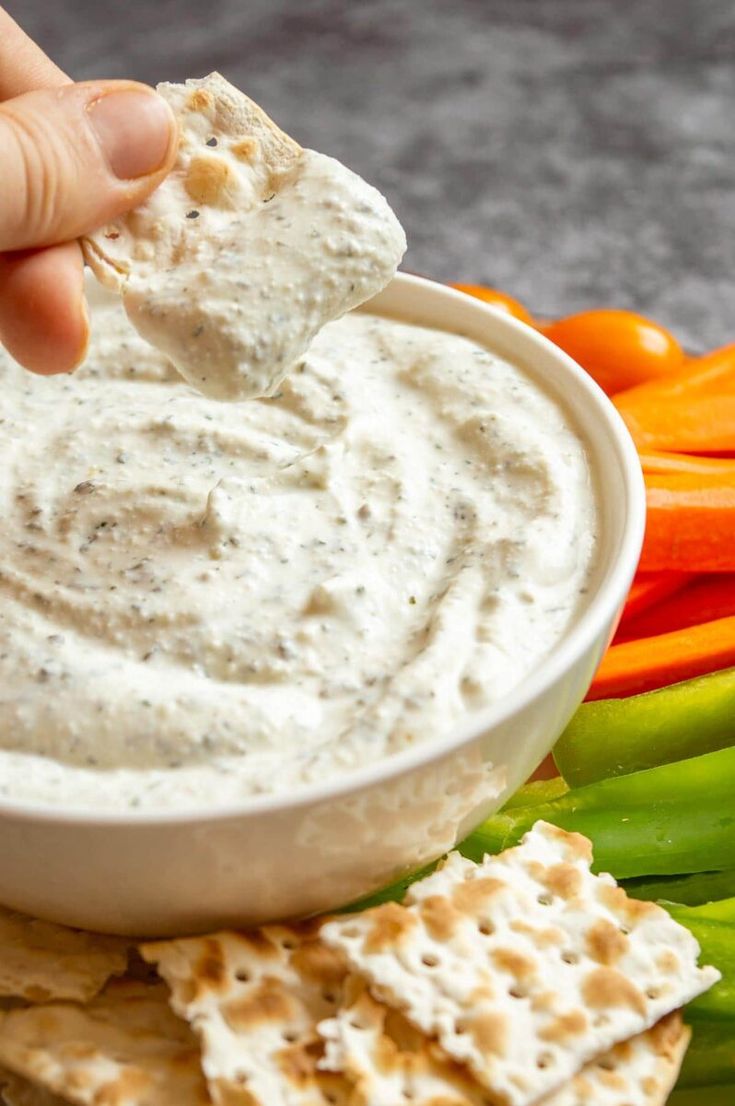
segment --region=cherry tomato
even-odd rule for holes
[[[647,318],[625,310],[601,309],[587,311],[558,320],[541,328],[543,333],[572,357],[610,394],[667,374],[683,366],[684,354],[676,338],[667,330]]]
[[[533,327],[534,323],[531,315],[523,305],[511,296],[497,289],[478,285],[455,283],[453,287],[485,302],[492,306],[504,311]]]

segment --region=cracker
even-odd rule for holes
[[[30,1002],[44,1002],[52,999],[89,1000],[100,990],[110,976],[124,972],[127,964],[127,943],[121,939],[88,933],[32,919],[24,915],[0,907],[0,996],[22,998]]]
[[[691,1031],[682,1021],[681,1014],[677,1011],[666,1016],[652,1028],[626,1042],[622,1042],[596,1060],[586,1065],[579,1074],[548,1098],[544,1098],[537,1106],[664,1106],[677,1079],[691,1036]]]
[[[370,298],[390,281],[406,247],[405,235],[382,194],[335,161],[302,148],[274,124],[260,108],[216,72],[203,79],[157,86],[179,120],[180,136],[177,160],[170,174],[144,204],[82,240],[86,259],[101,282],[121,293],[130,320],[142,336],[168,356],[185,379],[204,394],[221,399],[240,399],[271,395],[323,325]]]
[[[210,254],[212,242],[221,236],[233,210],[248,211],[269,199],[293,174],[303,153],[301,147],[278,127],[261,108],[216,72],[200,80],[188,80],[184,84],[162,83],[156,89],[170,104],[179,124],[179,146],[176,164],[164,182],[145,203],[82,240],[85,257],[101,283],[121,293],[131,275],[146,276],[181,262]]]
[[[210,1101],[201,1071],[198,1043],[186,1023],[177,1018],[169,1007],[167,989],[161,984],[152,986],[128,980],[115,980],[86,1006],[70,1003],[53,1003],[9,1011],[0,1018],[0,1062],[14,1073],[79,1106],[93,1106],[114,1102],[116,1106],[206,1106]]]
[[[322,1067],[343,1073],[354,1086],[353,1102],[362,1106],[381,1106],[406,1103],[418,1106],[487,1106],[487,1094],[471,1077],[467,1069],[451,1061],[434,1042],[427,1038],[407,1022],[403,1015],[376,1001],[358,977],[350,979],[346,1005],[342,1006],[335,1016],[318,1025],[326,1044]]]
[[[63,1099],[44,1088],[30,1082],[10,1072],[0,1070],[0,1103],[4,1106],[68,1106],[69,1100]]]
[[[720,976],[714,968],[697,968],[699,946],[691,934],[657,905],[629,899],[610,876],[595,876],[590,872],[591,848],[587,840],[539,821],[517,847],[477,865],[454,853],[440,870],[409,888],[405,905],[387,904],[361,914],[330,921],[322,929],[323,940],[346,955],[352,970],[367,979],[375,996],[398,1010],[427,1036],[435,1036],[448,1056],[470,1067],[478,1081],[504,1106],[523,1106],[561,1087],[587,1063],[621,1041],[633,1037],[711,986]]]
[[[417,1106],[488,1106],[488,1094],[472,1079],[467,1069],[449,1060],[438,1045],[410,1025],[401,1014],[376,1001],[359,978],[350,979],[348,1001],[333,1018],[321,1023],[319,1030],[326,1040],[324,1066],[344,1072],[355,1085],[355,1101],[362,1106],[383,1106],[387,1103],[410,1103]],[[676,1011],[650,1029],[627,1042],[622,1043],[586,1066],[558,1091],[543,1099],[539,1106],[663,1106],[675,1082],[691,1035]]]
[[[147,943],[140,947],[145,959],[156,964],[171,990],[172,1009],[189,1022],[201,1040],[202,1066],[214,1102],[223,1106],[334,1106],[347,1101],[348,1087],[341,1077],[316,1069],[323,1049],[315,1025],[337,1009],[345,969],[340,955],[320,943],[317,926],[306,924],[299,926],[270,926],[248,933],[224,932],[204,937]]]

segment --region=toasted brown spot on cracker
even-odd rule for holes
[[[507,1043],[507,1023],[505,1018],[502,1014],[490,1013],[483,1013],[468,1019],[465,1025],[466,1030],[484,1055],[500,1055],[504,1053]]]
[[[260,145],[257,138],[253,137],[245,137],[232,144],[230,147],[231,152],[240,159],[249,162],[254,160],[259,153]]]
[[[509,928],[530,938],[538,949],[543,949],[552,946],[560,945],[565,939],[565,934],[561,929],[554,927],[539,927],[531,925],[519,918],[511,922]]]
[[[623,916],[632,922],[636,922],[650,915],[657,915],[663,909],[656,904],[646,901],[629,898],[624,889],[618,886],[604,884],[600,886],[599,895],[600,901],[612,911]]]
[[[244,1031],[269,1021],[277,1022],[286,1021],[294,1015],[295,1004],[281,980],[266,976],[247,995],[230,1000],[222,1005],[222,1014],[229,1027],[236,1031]]]
[[[459,927],[461,916],[449,900],[441,896],[431,896],[422,902],[420,906],[421,917],[429,934],[434,940],[442,942],[449,940]]]
[[[345,974],[345,965],[343,957],[339,952],[328,947],[317,940],[306,942],[291,953],[291,963],[297,972],[305,978],[328,986],[340,984]]]
[[[582,885],[582,873],[572,865],[563,862],[552,866],[548,869],[542,879],[543,884],[552,893],[564,899],[569,899],[579,892]]]
[[[669,1052],[681,1039],[688,1031],[682,1022],[680,1014],[675,1012],[663,1018],[649,1031],[658,1050],[662,1052]]]
[[[205,939],[203,954],[195,966],[194,974],[197,980],[203,987],[214,990],[220,990],[227,982],[227,971],[220,945],[216,939]]]
[[[242,1085],[235,1085],[226,1079],[222,1078],[211,1081],[214,1101],[220,1106],[262,1106],[261,1101],[253,1095]]]
[[[253,930],[246,933],[237,934],[237,942],[244,946],[249,955],[257,959],[278,960],[280,955],[278,947],[265,933],[258,930]]]
[[[463,913],[476,913],[488,900],[507,888],[507,883],[494,878],[481,878],[460,883],[455,888],[452,894],[452,900],[455,906]]]
[[[618,927],[605,919],[599,919],[586,934],[586,946],[588,955],[594,960],[606,966],[612,966],[627,952],[630,943],[628,937],[622,933]]]
[[[660,972],[665,975],[673,975],[679,970],[680,964],[679,958],[670,950],[665,950],[657,956],[656,965]]]
[[[517,979],[525,980],[536,974],[536,964],[532,959],[512,949],[497,948],[492,951],[493,962],[498,968],[507,972]]]
[[[617,1072],[613,1070],[600,1069],[598,1073],[598,1079],[601,1084],[610,1090],[619,1093],[625,1093],[627,1086],[626,1080]]]
[[[364,947],[364,952],[370,954],[391,948],[400,943],[412,930],[416,924],[415,918],[404,908],[396,903],[388,903],[375,909],[372,915],[372,925],[365,938]]]
[[[588,1020],[582,1011],[574,1010],[560,1015],[539,1031],[539,1037],[544,1041],[563,1044],[586,1032],[588,1025]]]
[[[196,204],[221,207],[233,205],[236,200],[239,188],[238,181],[234,172],[228,163],[217,155],[202,154],[192,158],[184,183],[187,193]]]
[[[297,1043],[279,1051],[276,1058],[277,1064],[286,1081],[296,1087],[307,1087],[314,1078],[316,1068],[316,1060],[309,1052],[305,1043]]]
[[[544,831],[547,836],[556,838],[565,845],[567,852],[589,864],[592,860],[592,844],[590,840],[581,834],[564,830],[549,823],[544,823]]]
[[[550,1012],[556,1007],[556,996],[554,992],[550,991],[545,991],[534,995],[531,997],[531,1009],[535,1012]]]
[[[192,91],[187,100],[187,107],[193,111],[203,111],[214,105],[214,97],[206,90],[201,88]]]
[[[607,967],[602,967],[589,973],[582,984],[583,999],[590,1008],[598,1010],[622,1006],[631,1008],[643,1017],[646,1011],[645,999],[640,990],[619,972]]]

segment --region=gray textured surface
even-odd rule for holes
[[[300,0],[9,0],[8,9],[74,77],[131,76],[150,81],[198,76],[216,67],[260,102],[300,141],[340,157],[386,191],[406,226],[411,244],[406,266],[436,277],[484,281],[511,290],[540,314],[559,314],[598,304],[636,307],[669,324],[695,349],[735,338],[735,2],[728,0]]]

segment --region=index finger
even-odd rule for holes
[[[5,100],[35,89],[53,87],[68,83],[69,79],[25,33],[4,9],[0,7],[0,100]]]

